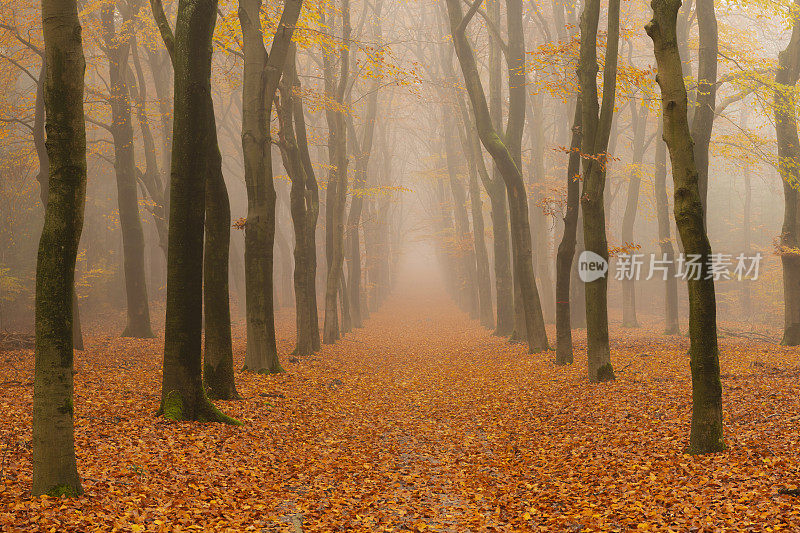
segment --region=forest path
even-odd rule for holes
[[[688,437],[690,391],[685,337],[661,337],[658,324],[638,331],[612,329],[612,355],[619,379],[604,385],[588,385],[582,341],[578,333],[575,365],[556,368],[552,352],[530,355],[522,345],[507,344],[464,314],[444,295],[435,276],[410,271],[382,307],[363,326],[312,356],[290,361],[294,326],[291,314],[283,313],[278,323],[279,351],[288,373],[269,377],[237,372],[236,381],[244,401],[216,403],[244,423],[240,428],[218,424],[170,423],[154,417],[160,396],[162,340],[121,339],[108,332],[87,335],[87,350],[76,357],[76,449],[86,497],[71,500],[29,498],[31,386],[0,386],[0,405],[7,423],[0,425],[0,531],[184,531],[191,528],[206,531],[320,532],[343,531],[545,531],[714,530],[760,531],[770,526],[800,531],[795,499],[778,494],[778,488],[800,484],[797,448],[800,444],[800,383],[796,349],[724,338],[722,361],[728,452],[698,459],[681,454]],[[0,376],[0,382],[32,374],[32,349],[3,354],[15,367]],[[245,343],[243,326],[234,329],[236,367],[241,369]]]

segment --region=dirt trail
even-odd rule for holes
[[[0,529],[4,531],[111,531],[165,531],[195,529],[207,531],[543,531],[708,530],[757,530],[779,525],[800,531],[794,499],[777,494],[779,488],[800,482],[796,453],[800,438],[796,415],[800,410],[796,352],[778,347],[732,340],[723,342],[723,365],[729,452],[701,459],[681,455],[688,432],[689,384],[684,338],[658,336],[658,326],[636,332],[613,330],[615,367],[622,370],[616,383],[591,387],[585,381],[585,354],[578,347],[575,366],[562,369],[551,364],[552,352],[528,356],[522,346],[507,344],[464,315],[441,293],[436,280],[411,276],[364,326],[316,355],[290,363],[292,317],[280,322],[281,354],[288,372],[279,376],[236,375],[243,402],[219,402],[223,410],[245,422],[242,427],[164,422],[155,418],[160,386],[160,340],[139,341],[89,334],[87,351],[77,359],[76,440],[86,497],[70,501],[29,498],[31,386],[0,387],[0,406],[8,422],[0,430],[4,448],[0,486]],[[31,350],[8,353],[16,369],[32,370]],[[243,358],[243,329],[235,329],[237,366]],[[1,382],[19,374],[4,369]]]

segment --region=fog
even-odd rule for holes
[[[249,401],[270,394],[321,420],[337,410],[308,391],[329,389],[386,416],[420,439],[473,439],[447,425],[467,411],[476,425],[494,419],[465,406],[492,389],[504,404],[582,399],[575,411],[598,409],[607,385],[612,403],[596,417],[603,436],[616,424],[605,416],[634,395],[660,391],[683,411],[669,411],[671,434],[689,454],[723,453],[753,427],[732,416],[764,409],[761,396],[735,397],[740,369],[774,369],[760,386],[791,397],[788,379],[800,340],[800,181],[796,89],[800,71],[800,28],[797,2],[676,1],[468,0],[238,0],[111,0],[99,2],[9,0],[0,6],[0,349],[6,352],[4,405],[21,414],[10,431],[14,494],[82,494],[75,451],[95,430],[80,418],[87,391],[98,380],[122,380],[101,393],[108,403],[139,378],[150,387],[136,403],[167,419],[249,425],[270,431],[266,415],[249,419]],[[487,498],[498,511],[474,530],[583,527],[601,530],[650,522],[629,513],[548,520],[497,495]],[[418,522],[361,510],[376,521],[345,521],[311,506],[268,511],[297,530],[418,528]],[[708,511],[721,529],[747,527],[744,515],[699,507],[682,518],[655,523],[683,530]],[[445,500],[427,500],[409,513],[445,529]],[[559,433],[579,422],[560,419],[559,405],[526,430]],[[464,504],[446,530],[466,532],[474,505]],[[375,383],[402,385],[396,395],[366,394]],[[508,479],[530,484],[516,476],[535,462],[527,455]],[[403,441],[409,462],[419,468],[422,455]],[[405,427],[419,414],[436,428]],[[434,479],[453,479],[455,468],[438,467]],[[458,405],[461,392],[469,397],[460,413],[436,411]],[[385,480],[376,491],[384,496],[401,490]],[[341,462],[368,459],[337,448]],[[369,377],[369,386],[341,369],[351,367]],[[337,439],[372,442],[356,430]],[[145,377],[119,376],[128,363]],[[100,464],[82,457],[95,478]],[[534,389],[544,396],[531,399],[520,391]],[[775,416],[795,408],[779,402]],[[227,524],[237,531],[248,521]]]

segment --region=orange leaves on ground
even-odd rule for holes
[[[245,422],[243,427],[166,422],[154,417],[159,397],[161,340],[143,341],[96,334],[87,337],[88,351],[76,356],[76,442],[86,496],[78,499],[29,498],[31,389],[29,382],[33,363],[31,350],[7,351],[0,381],[0,406],[7,421],[0,428],[3,449],[0,487],[0,530],[9,531],[339,531],[755,531],[800,529],[796,497],[778,492],[798,487],[799,402],[797,350],[730,336],[721,338],[727,453],[704,457],[684,456],[691,405],[687,337],[662,337],[657,319],[641,330],[622,330],[612,318],[612,355],[618,378],[614,383],[590,386],[586,381],[584,336],[576,331],[576,366],[555,367],[552,353],[528,355],[523,346],[509,344],[471,322],[442,297],[434,282],[417,281],[416,287],[403,289],[360,329],[308,359],[289,359],[293,314],[285,309],[279,318],[279,350],[288,373],[277,376],[236,375],[243,402],[224,402],[223,411]],[[245,348],[243,328],[233,331],[238,369]]]

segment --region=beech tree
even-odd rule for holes
[[[653,42],[658,71],[657,81],[661,89],[664,139],[669,149],[674,183],[674,217],[686,255],[697,255],[701,266],[699,275],[688,280],[689,306],[690,361],[692,381],[692,418],[688,454],[702,454],[722,451],[725,447],[723,436],[721,388],[716,319],[716,300],[713,277],[707,275],[711,249],[705,228],[705,219],[693,141],[688,124],[688,99],[683,75],[676,28],[681,0],[652,0],[653,18],[645,28]]]
[[[525,334],[531,353],[549,349],[544,322],[533,270],[530,228],[528,217],[527,196],[521,172],[521,159],[514,154],[521,154],[522,125],[524,121],[525,89],[520,77],[524,80],[524,74],[520,70],[523,64],[524,42],[518,27],[516,15],[522,11],[515,0],[508,0],[510,41],[509,48],[513,47],[514,59],[508,61],[512,101],[510,114],[504,141],[494,128],[473,51],[466,36],[465,30],[481,3],[475,2],[465,16],[458,0],[446,0],[453,41],[473,110],[480,140],[492,157],[500,172],[506,187],[509,202],[514,270],[517,275],[524,312]]]
[[[269,127],[274,99],[288,54],[292,37],[302,6],[302,0],[286,0],[279,24],[268,56],[265,46],[260,16],[261,0],[240,0],[239,16],[243,38],[244,71],[242,77],[242,141],[248,201],[247,222],[245,228],[245,279],[247,298],[247,350],[244,364],[248,371],[259,373],[278,373],[283,371],[278,359],[275,335],[273,291],[273,278],[276,196],[273,179],[270,131]]]
[[[109,83],[110,87],[109,102],[111,110],[111,124],[102,126],[111,133],[114,143],[114,165],[116,177],[120,225],[123,244],[123,261],[127,303],[127,325],[121,336],[127,337],[150,338],[154,336],[151,328],[148,296],[145,276],[144,247],[144,235],[140,219],[132,117],[129,82],[130,78],[128,65],[131,49],[131,25],[139,10],[139,4],[128,5],[121,3],[119,7],[123,28],[117,32],[115,20],[117,9],[112,1],[102,6],[100,15],[103,34],[103,50],[108,59]]]
[[[319,207],[318,187],[309,152],[301,93],[301,86],[296,70],[296,46],[292,44],[280,87],[281,102],[278,108],[280,142],[283,160],[291,181],[290,208],[295,237],[294,264],[294,279],[297,337],[296,346],[293,353],[300,356],[308,355],[320,349],[320,343],[316,291],[316,243],[315,236]]]
[[[598,70],[596,49],[597,33],[601,0],[587,0],[581,19],[581,34],[579,75],[581,90],[582,127],[581,150],[583,161],[583,185],[581,199],[585,248],[601,257],[607,262],[609,257],[606,227],[604,194],[605,190],[607,153],[614,111],[619,37],[619,0],[609,0],[607,42],[603,78],[603,93],[602,108],[598,103],[597,83],[596,79]],[[585,284],[588,372],[590,382],[610,381],[615,378],[610,356],[607,299],[607,276]]]
[[[33,463],[32,495],[75,496],[83,494],[74,449],[73,305],[75,264],[83,223],[87,173],[85,120],[83,106],[85,61],[77,5],[74,0],[42,0],[42,14],[44,45],[43,93],[46,118],[46,145],[48,160],[47,200],[36,268],[35,333],[35,354],[32,445]]]
[[[800,255],[797,250],[800,246],[800,219],[798,215],[800,180],[800,142],[798,135],[796,104],[796,88],[800,75],[800,24],[798,18],[800,11],[800,2],[794,1],[793,26],[791,38],[787,46],[778,56],[778,68],[775,75],[774,109],[779,170],[782,180],[784,199],[784,213],[779,245],[779,250],[783,271],[784,313],[782,345],[793,346],[800,345]]]
[[[334,344],[340,337],[343,330],[349,330],[350,324],[349,310],[347,306],[347,292],[344,286],[344,231],[347,194],[348,159],[347,144],[348,139],[345,119],[341,107],[345,105],[345,98],[350,70],[350,60],[349,43],[351,35],[350,8],[349,0],[342,0],[342,46],[338,79],[336,79],[331,59],[328,54],[324,54],[325,91],[340,109],[326,109],[326,115],[329,131],[328,148],[329,160],[331,167],[326,194],[326,240],[327,276],[325,295],[325,313],[323,331],[323,344]],[[341,330],[337,302],[340,296],[342,300]]]

